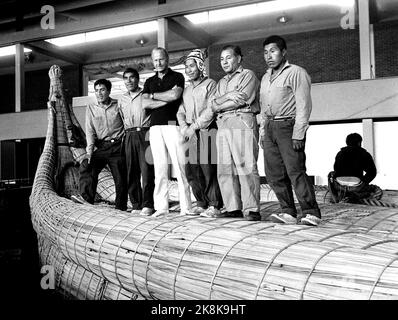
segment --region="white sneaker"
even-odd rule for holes
[[[133,214],[140,214],[141,210],[137,209],[132,209],[131,212]]]
[[[297,224],[297,218],[296,218],[289,214],[285,213],[281,213],[277,214],[272,214],[271,216],[275,222],[287,224]]]
[[[140,211],[139,215],[140,214],[141,215],[148,216],[153,215],[154,211],[154,209],[153,208],[145,207]]]
[[[169,214],[169,210],[158,210],[156,211],[155,212],[155,213],[150,216],[152,217],[163,217],[167,214]]]
[[[307,225],[314,226],[318,226],[321,221],[321,219],[313,215],[309,214],[308,214],[303,218],[301,219],[301,223]]]
[[[213,206],[210,206],[209,208],[200,214],[200,216],[205,217],[212,218],[216,217],[221,214],[221,211]]]
[[[193,215],[199,215],[190,209],[186,209],[188,210],[180,211],[180,216],[188,215],[192,216]]]
[[[190,210],[186,211],[186,214],[189,215],[199,215],[207,210],[201,207],[195,207]]]

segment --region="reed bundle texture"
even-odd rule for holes
[[[262,222],[251,222],[240,219],[213,219],[178,215],[179,204],[172,205],[173,212],[165,218],[150,218],[119,211],[108,205],[80,205],[56,193],[56,179],[59,166],[69,162],[58,158],[68,154],[64,144],[60,145],[58,136],[60,112],[53,105],[48,112],[48,128],[45,146],[38,166],[30,200],[33,225],[38,235],[42,263],[55,266],[57,289],[68,298],[87,299],[398,299],[398,209],[362,205],[334,204],[322,204],[323,222],[317,229],[301,225],[280,225],[269,222],[269,215],[278,210],[277,202],[262,202]]]
[[[124,289],[131,294],[123,295],[149,299],[394,299],[398,298],[398,259],[396,249],[380,251],[375,249],[385,240],[378,236],[364,235],[359,231],[352,231],[349,237],[342,241],[342,230],[322,228],[317,229],[301,226],[277,226],[265,223],[255,223],[233,219],[213,219],[172,216],[168,219],[155,219],[121,213],[115,210],[99,206],[79,205],[57,195],[52,188],[55,144],[52,122],[55,116],[49,110],[49,132],[44,150],[39,164],[31,197],[32,219],[39,237],[45,238],[60,255],[55,260],[65,259],[63,272],[82,274],[80,280],[84,280],[84,269],[96,276],[99,283],[102,279],[116,286],[114,292]],[[76,279],[68,284],[75,289],[76,297],[80,297]],[[105,297],[96,293],[85,298]],[[338,233],[340,242],[330,240]],[[357,238],[360,245],[356,247],[352,238]]]

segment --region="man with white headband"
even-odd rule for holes
[[[204,62],[205,57],[201,50],[195,49],[188,54],[185,61],[185,72],[190,81],[190,85],[185,88],[183,95],[183,101],[180,105],[177,115],[177,117],[181,132],[188,145],[188,160],[185,168],[187,178],[197,202],[197,207],[190,211],[191,214],[207,217],[217,217],[220,213],[220,209],[222,206],[222,198],[217,180],[216,137],[216,127],[215,116],[211,109],[207,107],[207,103],[210,97],[214,94],[217,82],[207,77]]]

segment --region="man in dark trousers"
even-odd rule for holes
[[[124,145],[127,168],[127,176],[128,192],[132,205],[132,212],[144,215],[151,215],[154,211],[153,193],[154,189],[154,171],[152,154],[149,142],[149,128],[150,118],[148,113],[142,106],[142,88],[139,87],[139,74],[137,70],[132,68],[127,68],[123,74],[123,78],[127,91],[119,100],[119,108],[124,123],[125,133]],[[142,187],[141,184],[141,176],[142,178]]]
[[[317,227],[321,219],[321,214],[315,196],[314,188],[306,173],[305,159],[305,144],[306,132],[309,126],[309,119],[312,108],[312,102],[310,92],[311,80],[305,69],[289,63],[286,58],[287,48],[285,40],[279,36],[270,36],[263,42],[264,58],[268,68],[261,81],[260,94],[261,115],[260,136],[260,144],[264,150],[265,172],[268,183],[274,191],[281,206],[281,213],[271,215],[276,222],[288,224],[297,224],[297,214],[292,189],[292,184],[301,209],[303,217],[301,223]]]
[[[336,203],[341,201],[353,203],[361,203],[361,200],[366,199],[380,199],[382,195],[382,191],[377,185],[370,185],[370,182],[376,177],[377,171],[373,158],[365,149],[361,147],[362,137],[357,133],[351,133],[346,138],[346,147],[341,148],[341,149],[336,156],[334,166],[334,171],[330,172],[328,178],[329,188]]]
[[[124,133],[123,122],[119,112],[117,100],[111,98],[110,95],[112,85],[110,81],[105,79],[99,79],[94,84],[95,93],[97,101],[96,103],[91,103],[86,106],[86,121],[85,119],[87,145],[85,157],[80,165],[80,178],[79,183],[80,191],[80,195],[75,195],[70,198],[76,202],[81,203],[85,201],[92,204],[94,203],[99,174],[104,167],[108,164],[115,182],[116,197],[115,202],[115,208],[124,211],[127,209],[127,193],[126,170],[125,158],[122,153],[122,140]]]
[[[214,93],[216,86],[216,82],[207,77],[204,62],[205,58],[203,52],[199,49],[194,49],[188,55],[185,61],[185,71],[191,83],[184,89],[183,96],[183,101],[180,106],[177,114],[177,118],[179,123],[181,132],[188,146],[188,161],[186,165],[186,174],[187,178],[197,202],[197,207],[191,210],[191,214],[199,214],[205,217],[216,217],[221,214],[221,210],[223,203],[222,198],[217,179],[217,165],[215,157],[217,152],[215,142],[217,130],[214,113],[207,106],[208,100]]]

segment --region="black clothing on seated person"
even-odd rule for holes
[[[334,165],[335,177],[348,176],[353,176],[358,177],[362,181],[368,185],[376,176],[377,171],[372,156],[363,148],[359,146],[346,146],[341,149],[336,156]]]

